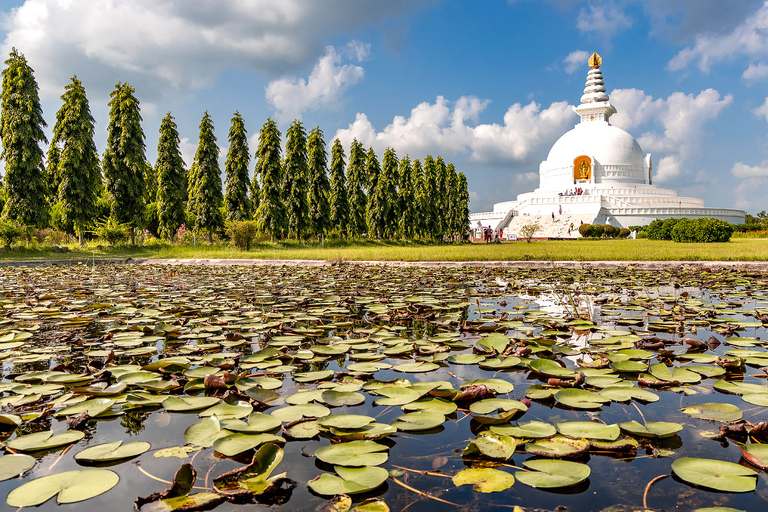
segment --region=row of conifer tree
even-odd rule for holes
[[[322,130],[318,126],[307,133],[301,121],[294,121],[287,130],[283,156],[281,134],[272,118],[260,130],[252,180],[249,171],[251,159],[244,119],[236,111],[229,132],[223,185],[213,121],[206,111],[200,124],[198,146],[188,173],[180,151],[178,129],[170,112],[162,119],[155,166],[150,165],[145,155],[145,139],[139,105],[134,89],[127,83],[118,83],[110,96],[107,146],[100,160],[93,140],[94,124],[84,87],[75,76],[65,88],[46,156],[40,145],[46,143],[43,118],[33,71],[22,54],[13,49],[2,73],[2,101],[0,105],[0,136],[6,169],[1,217],[23,225],[42,227],[53,224],[81,237],[103,215],[130,228],[148,228],[173,241],[181,226],[212,235],[223,231],[226,221],[255,221],[261,231],[276,239],[287,237],[301,239],[329,234],[360,236],[438,239],[463,235],[467,228],[469,200],[466,177],[439,156],[410,161],[407,155],[399,159],[393,149],[386,149],[381,162],[372,148],[365,150],[362,143],[353,140],[347,157],[340,140],[334,140],[329,161]]]

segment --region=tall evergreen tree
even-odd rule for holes
[[[51,206],[58,201],[58,190],[61,179],[59,175],[59,169],[58,167],[61,156],[61,149],[54,139],[49,146],[48,152],[46,156],[45,167],[47,186],[48,201]]]
[[[469,205],[470,199],[467,179],[463,172],[458,172],[456,182],[458,208],[456,228],[459,230],[459,235],[463,237],[469,227],[469,223],[470,209]]]
[[[185,223],[184,199],[186,188],[186,171],[179,147],[180,141],[177,126],[172,115],[169,111],[162,121],[159,129],[160,137],[158,143],[155,171],[158,178],[158,192],[157,196],[160,233],[173,241],[180,226]]]
[[[348,231],[353,236],[359,236],[366,232],[367,228],[366,219],[367,203],[367,199],[365,191],[366,186],[365,159],[365,155],[362,143],[354,139],[351,145],[347,179],[350,210],[349,211]]]
[[[286,194],[285,201],[287,213],[287,226],[289,235],[298,239],[303,238],[307,232],[309,227],[308,202],[308,175],[307,138],[305,130],[300,120],[294,120],[286,133],[286,152],[284,165],[283,188]]]
[[[439,200],[438,196],[439,188],[439,169],[436,161],[431,155],[427,155],[424,160],[424,177],[422,183],[421,197],[420,205],[422,212],[422,222],[425,236],[433,239],[438,237],[440,226],[438,219],[439,209]]]
[[[381,177],[381,168],[377,157],[372,147],[366,152],[365,170],[368,180],[368,192],[366,216],[366,221],[368,229],[368,233],[370,237],[380,237],[385,234],[384,224],[387,208],[387,197],[384,193],[384,189],[379,186],[379,181]]]
[[[83,245],[83,234],[86,228],[91,226],[96,215],[97,209],[96,204],[102,186],[98,154],[93,138],[95,121],[90,111],[85,89],[75,75],[65,89],[61,99],[65,102],[57,113],[53,134],[52,148],[61,146],[61,151],[58,157],[56,175],[59,181],[57,197],[65,225],[72,225],[81,245]]]
[[[236,111],[232,119],[228,137],[229,147],[225,164],[226,182],[226,193],[224,199],[225,208],[228,220],[241,221],[252,219],[252,207],[248,195],[250,156],[245,125],[242,116]]]
[[[422,206],[426,200],[425,194],[423,168],[420,159],[414,159],[412,168],[413,178],[413,186],[415,198],[415,215],[416,225],[413,234],[423,239],[426,235],[425,216]]]
[[[399,180],[398,165],[398,160],[395,152],[392,148],[388,148],[385,152],[382,162],[382,170],[377,185],[379,193],[383,199],[382,235],[390,237],[398,230],[399,202],[397,190],[397,185]]]
[[[0,104],[0,140],[2,144],[2,152],[0,156],[5,162],[5,202],[2,213],[3,218],[13,220],[25,225],[43,226],[48,222],[49,212],[47,196],[48,182],[43,161],[43,151],[40,147],[40,142],[48,143],[43,131],[46,124],[43,118],[34,73],[23,55],[13,48],[2,72],[2,94]]]
[[[414,186],[414,181],[412,165],[409,157],[407,155],[400,159],[398,174],[399,181],[398,188],[399,209],[398,230],[401,237],[411,240],[414,236],[418,227],[418,222],[416,196],[416,190]]]
[[[345,176],[345,156],[343,147],[339,139],[336,137],[332,149],[331,163],[330,204],[330,220],[334,230],[340,234],[344,234],[348,232],[348,227],[350,214],[349,209],[349,201]]]
[[[327,155],[322,130],[318,126],[310,131],[307,144],[308,164],[308,201],[309,213],[308,223],[310,227],[310,232],[321,237],[331,230],[330,207],[329,202],[330,186],[327,173]]]
[[[459,213],[458,193],[457,184],[458,177],[453,163],[448,163],[446,168],[447,176],[447,197],[446,201],[445,234],[452,238],[457,235],[461,234],[462,230],[458,227],[460,223],[458,219]]]
[[[441,236],[447,233],[448,229],[449,209],[450,183],[450,174],[446,164],[442,157],[438,155],[435,162],[437,169],[437,213],[435,221],[435,225],[436,233]]]
[[[150,164],[145,168],[144,177],[144,198],[145,204],[149,205],[149,204],[157,201],[158,187],[158,176],[156,170]]]
[[[261,230],[269,234],[272,240],[281,237],[287,226],[286,215],[282,193],[282,173],[280,133],[274,120],[268,119],[260,130],[259,139],[259,144],[256,154],[257,161],[252,186],[254,193],[259,190],[257,178],[261,181],[261,190],[260,199],[255,216]]]
[[[127,83],[118,83],[111,95],[107,142],[107,146],[102,159],[102,166],[111,200],[111,215],[116,221],[128,224],[131,228],[131,243],[135,243],[135,229],[143,226],[145,204],[144,199],[144,175],[148,165],[145,155],[144,133],[142,129],[139,102],[134,95],[135,90]]]
[[[189,209],[195,217],[196,228],[208,233],[209,244],[213,242],[213,233],[222,229],[224,225],[224,221],[221,210],[223,200],[221,174],[218,162],[219,149],[216,143],[213,122],[209,114],[205,110],[199,129],[199,138],[196,152],[189,176]]]

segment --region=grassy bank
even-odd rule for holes
[[[455,244],[435,245],[412,242],[362,241],[330,241],[323,246],[314,242],[301,243],[296,241],[257,244],[249,251],[242,251],[223,245],[200,244],[197,248],[186,246],[156,245],[132,248],[124,247],[98,250],[94,248],[80,249],[74,246],[68,253],[58,253],[49,248],[14,248],[11,252],[0,252],[0,261],[38,260],[85,260],[111,258],[236,258],[347,260],[456,261],[521,260],[580,260],[584,261],[609,260],[637,260],[654,261],[677,260],[768,261],[768,239],[734,238],[729,243],[711,244],[686,244],[667,241],[635,240],[594,240],[531,242],[512,242],[501,244]]]

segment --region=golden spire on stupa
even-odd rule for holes
[[[602,57],[601,59],[600,55],[595,52],[589,57],[588,61],[588,65],[593,69],[597,69],[601,66],[602,62]]]

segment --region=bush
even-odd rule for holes
[[[676,218],[671,218],[665,220],[657,219],[647,226],[644,231],[648,239],[655,240],[672,240],[672,231],[676,224],[682,219]]]
[[[619,233],[618,236],[618,237],[623,239],[628,238],[631,232],[631,230],[626,228],[621,228]]]
[[[239,249],[248,251],[251,245],[256,237],[258,232],[257,223],[254,221],[231,221],[227,223],[226,230],[229,237],[233,245]]]
[[[589,236],[595,238],[601,238],[604,232],[604,228],[602,225],[596,224],[592,224],[594,225],[591,225]]]
[[[0,223],[0,239],[4,242],[6,247],[10,247],[14,242],[26,233],[26,230],[24,229],[18,224],[12,221],[2,220]]]
[[[130,226],[126,224],[122,224],[110,217],[108,220],[96,223],[94,233],[97,237],[111,245],[116,245],[127,240]]]
[[[610,238],[614,238],[618,236],[620,232],[620,228],[617,227],[610,224],[606,224],[602,226],[603,228],[603,233],[605,237]]]
[[[50,228],[45,228],[43,229],[37,229],[33,230],[32,237],[39,245],[66,245],[74,242],[73,237],[63,231]]]
[[[733,233],[733,226],[726,222],[721,220],[710,218],[703,218],[691,219],[683,218],[676,223],[671,233],[672,239],[677,242],[696,242],[700,243],[723,242],[727,242],[731,237]]]
[[[583,224],[579,226],[578,230],[581,236],[585,238],[589,237],[591,232],[592,226],[591,224]]]
[[[541,227],[537,222],[530,223],[523,225],[520,229],[520,233],[522,237],[528,242],[530,242],[533,236],[539,231]]]

